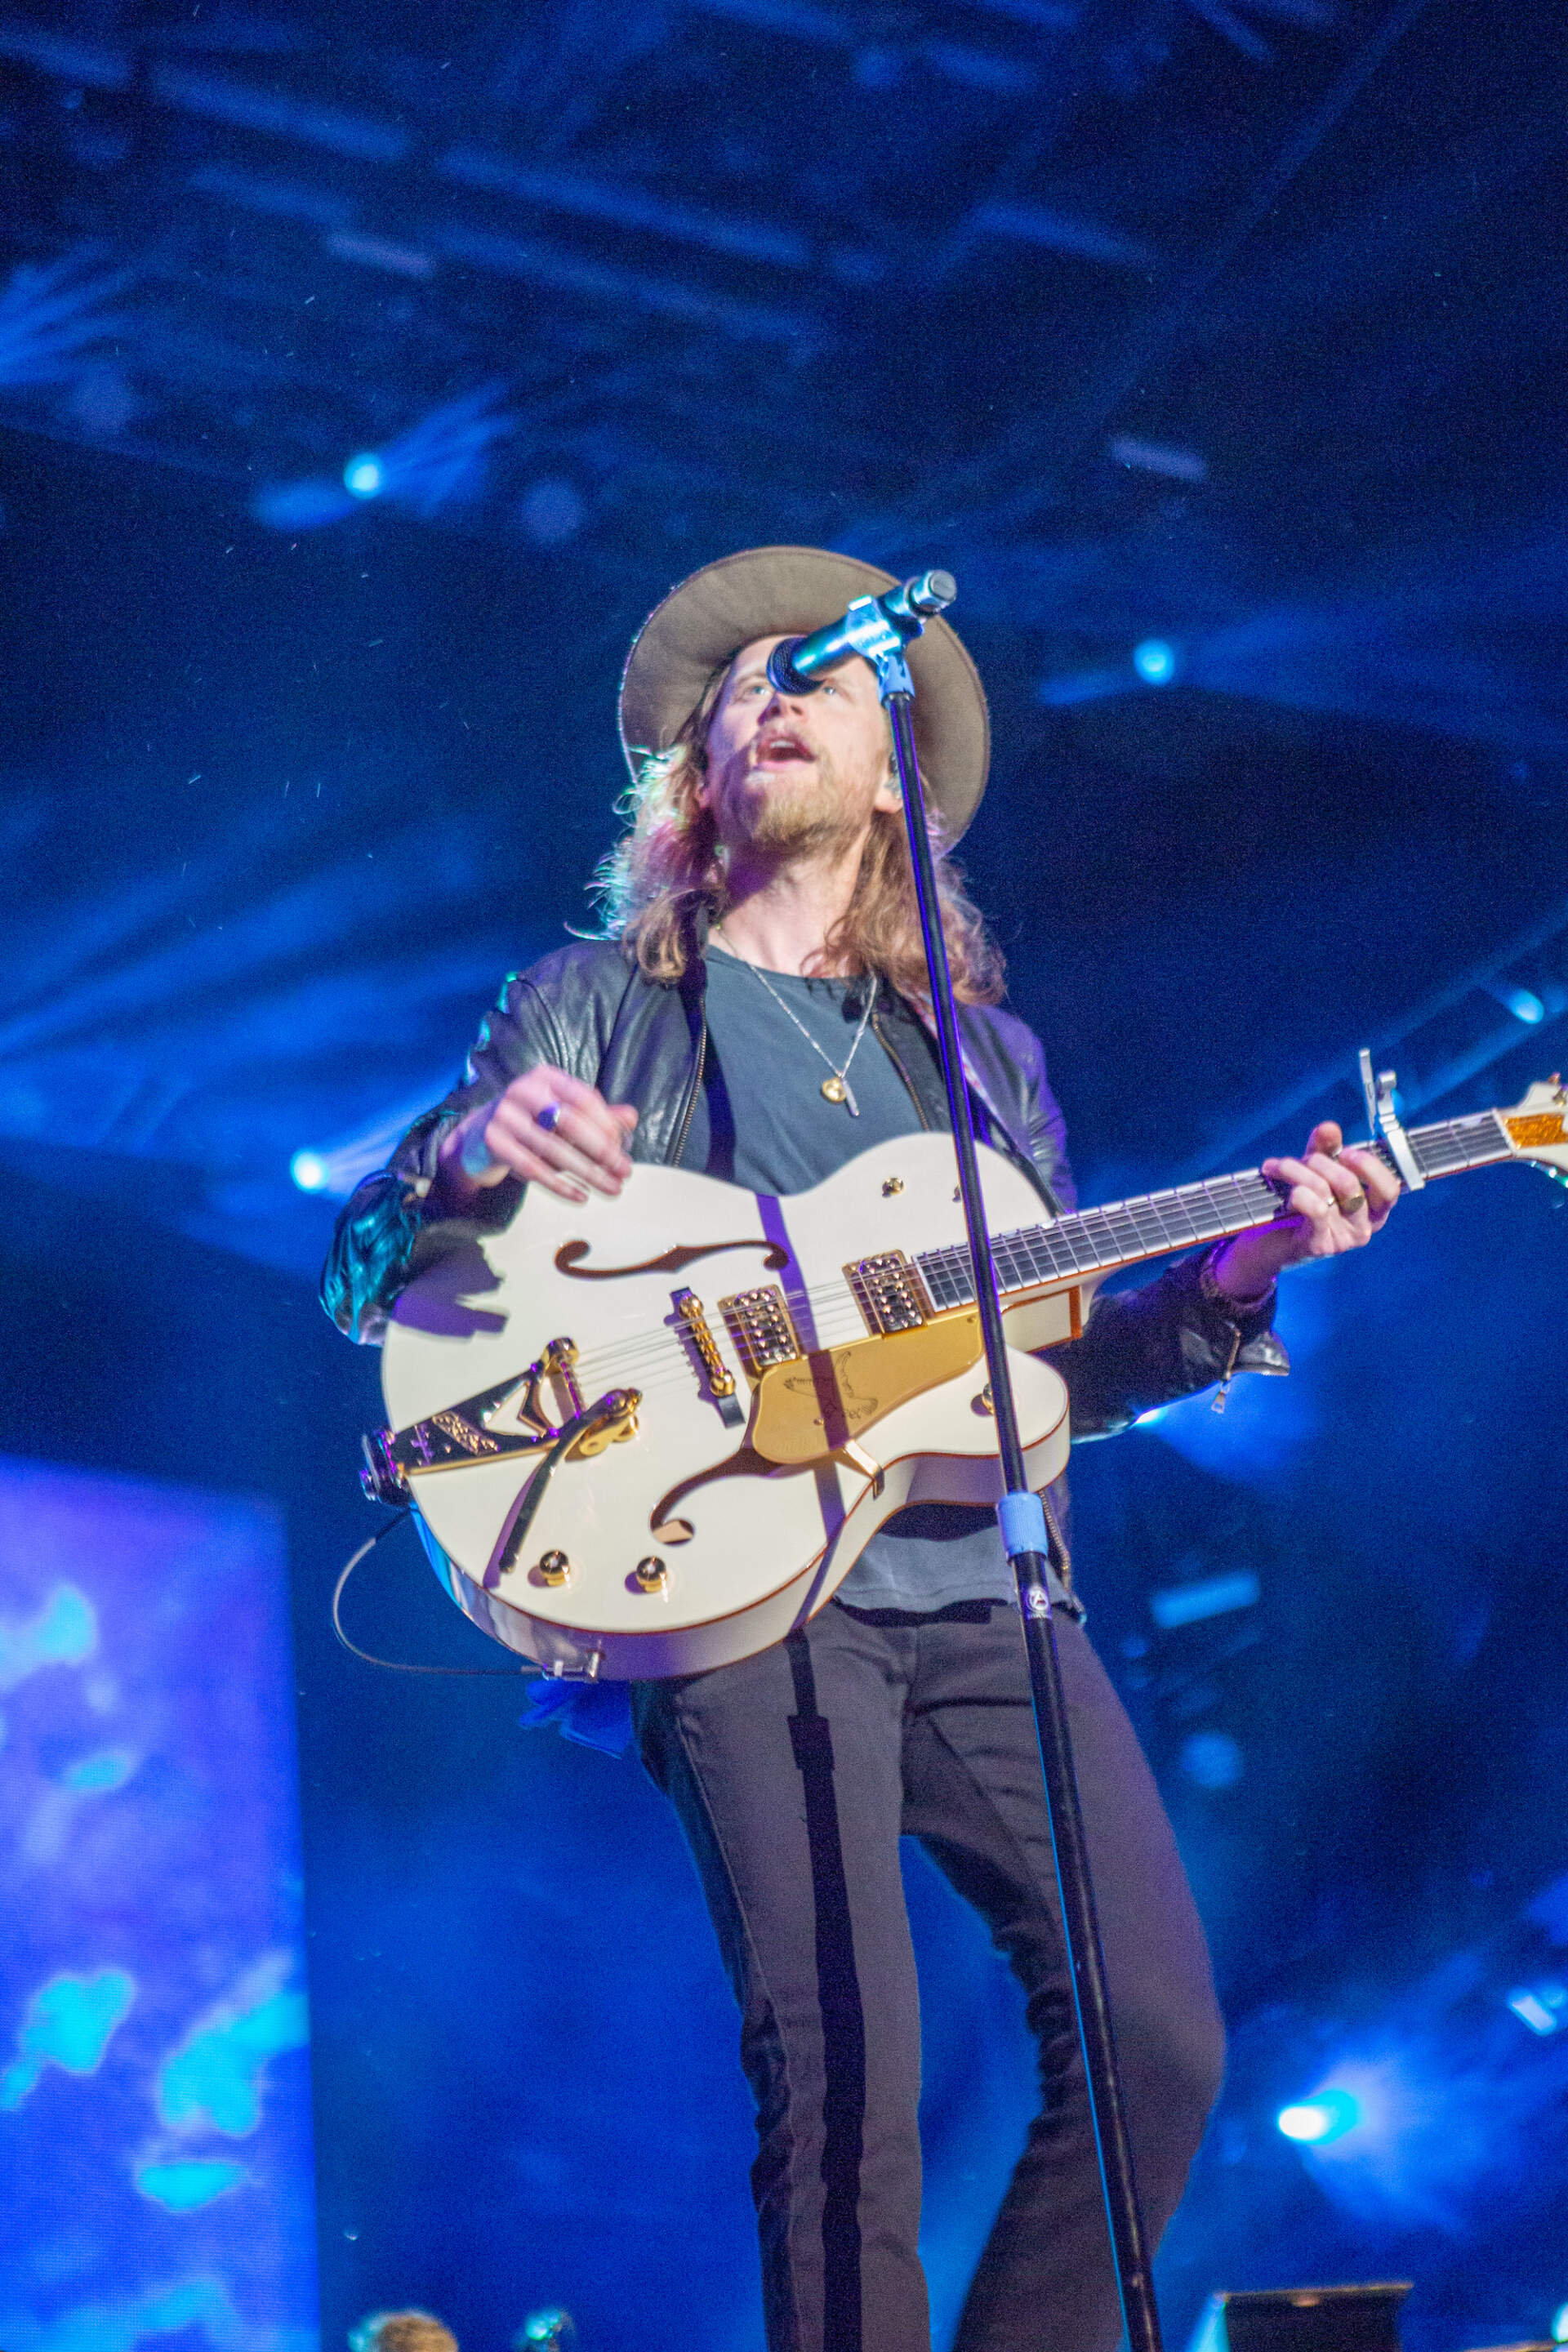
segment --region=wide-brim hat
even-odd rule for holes
[[[635,777],[639,754],[669,749],[714,675],[747,643],[775,635],[805,635],[837,619],[855,598],[880,593],[899,584],[892,574],[851,557],[811,547],[775,546],[748,550],[711,562],[681,581],[651,613],[632,646],[622,678],[619,708],[622,745]],[[987,699],[973,663],[950,624],[937,617],[907,652],[913,682],[916,745],[929,804],[939,814],[949,844],[964,833],[983,795],[989,767],[990,732]]]

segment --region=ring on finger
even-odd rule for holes
[[[1354,1192],[1338,1199],[1335,1204],[1341,1214],[1348,1218],[1352,1217],[1367,1205],[1367,1196],[1363,1189],[1357,1188]]]
[[[563,1106],[556,1101],[549,1101],[541,1107],[534,1116],[534,1124],[544,1132],[550,1135],[555,1131],[563,1113]]]

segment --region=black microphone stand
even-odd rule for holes
[[[857,600],[847,615],[846,644],[871,663],[890,720],[946,1092],[957,1156],[961,1192],[1005,1489],[997,1515],[1017,1585],[1060,1902],[1129,2352],[1161,2352],[1161,2337],[1106,1989],[1104,1964],[1047,1579],[1049,1538],[1042,1502],[1027,1486],[997,1291],[913,729],[914,688],[904,647],[922,632],[921,610],[930,614],[952,598],[952,583],[938,572],[881,598]],[[786,642],[774,656],[786,663],[793,644]]]

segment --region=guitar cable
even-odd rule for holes
[[[351,1578],[367,1555],[400,1525],[413,1520],[410,1508],[396,1509],[393,1517],[354,1551],[343,1567],[336,1581],[331,1597],[331,1616],[333,1632],[341,1645],[360,1660],[384,1669],[417,1675],[468,1678],[516,1677],[529,1673],[528,1665],[504,1668],[452,1666],[385,1659],[361,1647],[345,1633],[341,1617],[341,1599]]]

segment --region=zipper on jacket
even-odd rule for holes
[[[708,1037],[705,1006],[702,1012],[695,1066],[673,1150],[668,1156],[666,1165],[679,1166],[693,1118],[696,1099],[703,1081]]]
[[[869,1024],[905,1086],[916,1110],[922,1129],[931,1131],[931,1124],[906,1067],[884,1032],[878,1009],[873,1007]]]

